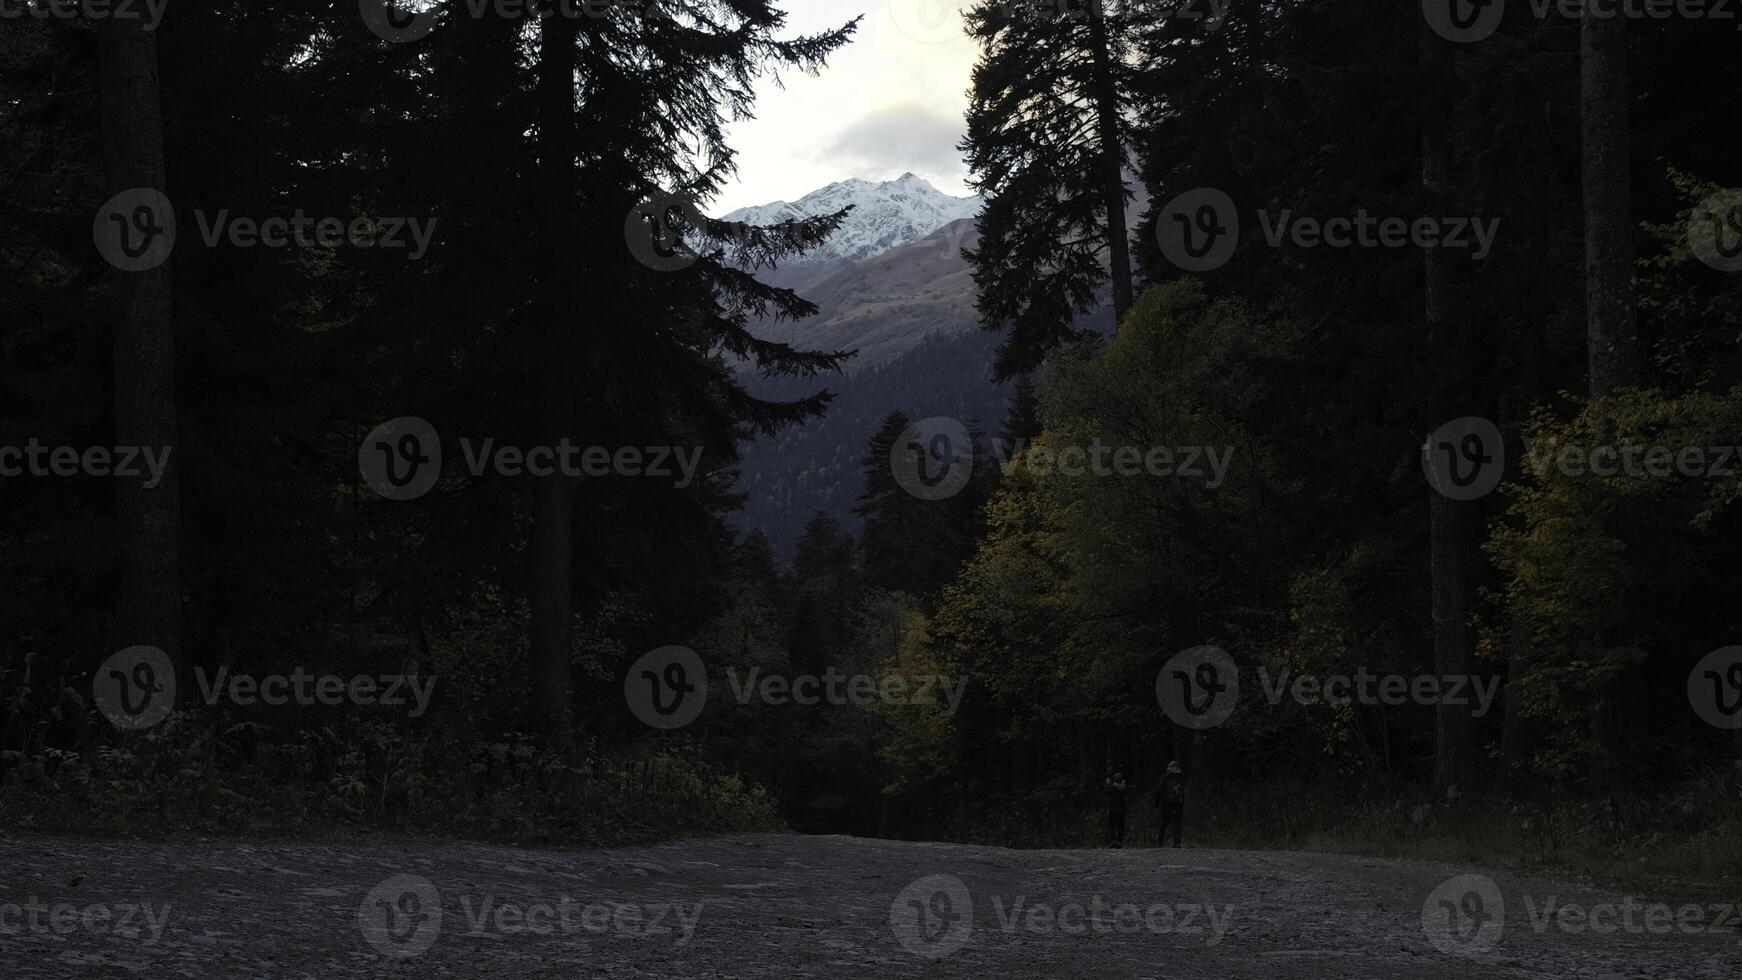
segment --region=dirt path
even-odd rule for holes
[[[759,835],[600,851],[529,850],[416,840],[362,838],[336,843],[131,843],[0,837],[0,978],[107,977],[273,978],[810,977],[1133,978],[1402,978],[1553,977],[1742,978],[1742,947],[1736,927],[1711,928],[1722,909],[1665,908],[1541,880],[1504,875],[1462,877],[1464,868],[1330,856],[1193,850],[1033,851],[830,837]]]

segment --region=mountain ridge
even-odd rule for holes
[[[853,208],[840,228],[818,247],[788,264],[794,266],[867,259],[920,239],[953,222],[977,216],[984,202],[978,196],[956,197],[942,193],[925,180],[909,171],[893,181],[875,182],[853,177],[818,188],[793,202],[779,201],[732,210],[721,218],[725,221],[767,225],[830,214],[848,207]]]

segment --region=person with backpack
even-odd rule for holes
[[[1122,848],[1126,827],[1126,800],[1129,787],[1121,772],[1113,772],[1106,781],[1106,789],[1108,796],[1108,817],[1107,832],[1108,846],[1112,848]]]
[[[1161,813],[1158,827],[1157,846],[1164,846],[1169,828],[1173,830],[1173,847],[1180,849],[1185,799],[1185,778],[1180,762],[1174,761],[1169,764],[1154,797],[1153,806]]]

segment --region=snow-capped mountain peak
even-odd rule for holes
[[[802,257],[804,262],[864,259],[921,239],[952,221],[977,215],[982,203],[979,197],[952,197],[936,189],[924,179],[910,172],[892,181],[876,182],[853,178],[829,184],[792,202],[781,201],[739,209],[724,216],[724,220],[769,226],[791,220],[830,214],[849,206],[854,208],[838,230],[821,246]]]

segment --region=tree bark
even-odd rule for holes
[[[1097,117],[1097,125],[1105,200],[1111,283],[1116,322],[1121,322],[1132,307],[1134,298],[1129,249],[1129,234],[1125,215],[1126,197],[1123,177],[1125,155],[1123,141],[1120,134],[1118,92],[1104,13],[1094,13],[1089,18],[1094,77],[1092,85]]]
[[[539,437],[552,447],[574,432],[571,337],[575,305],[568,301],[572,282],[571,254],[574,172],[576,22],[561,11],[564,5],[552,4],[542,19],[538,90],[538,145],[540,182],[544,208],[539,230],[539,329],[543,362],[539,367]],[[533,513],[531,550],[531,677],[534,715],[541,732],[560,750],[570,745],[573,732],[573,683],[572,679],[574,487],[570,477],[554,472],[533,477]]]
[[[1634,271],[1635,255],[1631,214],[1628,93],[1625,24],[1616,0],[1599,3],[1586,3],[1581,25],[1581,117],[1585,235],[1585,286],[1590,388],[1592,398],[1602,398],[1616,388],[1640,383]]]
[[[1434,674],[1442,678],[1471,674],[1475,644],[1467,622],[1469,589],[1465,554],[1464,505],[1430,489],[1429,496],[1430,544],[1430,585]],[[1430,354],[1448,367],[1447,375],[1435,384],[1427,404],[1431,421],[1428,429],[1465,413],[1458,410],[1460,400],[1469,397],[1470,377],[1464,336],[1450,307],[1451,255],[1436,247],[1424,250],[1424,311]],[[1444,207],[1450,201],[1451,150],[1448,137],[1445,87],[1453,83],[1442,41],[1424,26],[1421,31],[1422,61],[1428,94],[1423,113],[1422,152],[1422,197],[1434,213],[1449,213]],[[1443,796],[1468,790],[1475,763],[1470,706],[1442,702],[1436,704],[1436,794]]]
[[[115,390],[115,444],[167,454],[162,479],[148,489],[141,478],[116,480],[117,535],[122,564],[116,607],[116,641],[123,646],[148,645],[162,649],[178,667],[182,664],[179,563],[180,523],[174,340],[170,270],[167,263],[145,272],[116,272],[119,314],[111,343]],[[167,191],[157,56],[153,37],[138,20],[118,17],[103,20],[98,29],[101,112],[106,178],[110,195],[136,190]]]

